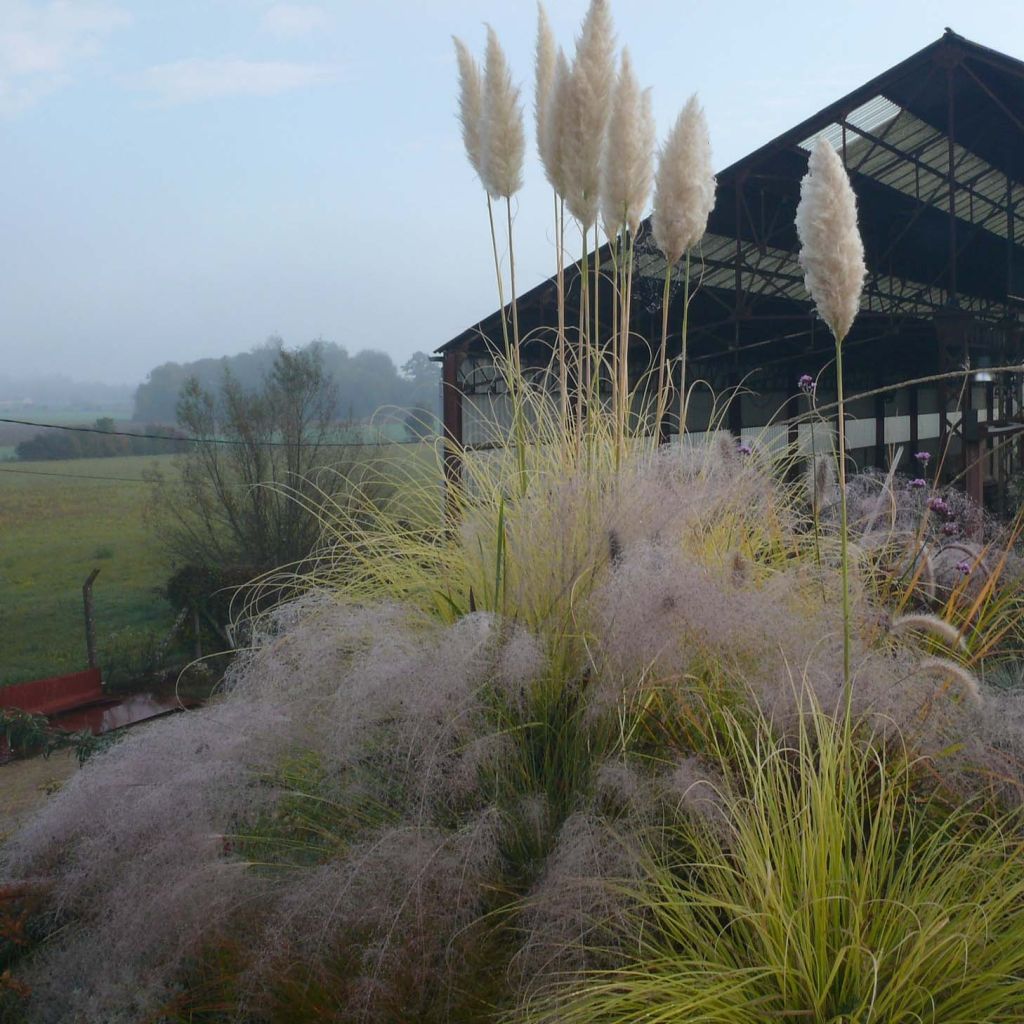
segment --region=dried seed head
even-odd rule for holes
[[[865,273],[864,250],[857,224],[856,199],[841,160],[829,141],[820,135],[809,158],[808,172],[801,182],[801,196],[796,215],[796,227],[801,246],[799,258],[805,273],[806,286],[822,319],[827,323],[836,339],[841,342],[846,336],[858,311]]]
[[[981,705],[983,701],[979,682],[976,676],[962,665],[949,659],[933,657],[923,659],[918,666],[919,672],[947,679],[952,678],[958,682],[966,695],[976,704]]]
[[[494,30],[489,25],[483,85],[484,105],[482,140],[483,165],[485,186],[492,197],[509,197],[521,188],[525,143],[525,136],[518,88],[514,86],[506,57]]]
[[[697,243],[706,231],[708,218],[714,206],[716,184],[712,169],[710,141],[704,112],[694,94],[679,115],[660,153],[656,177],[652,226],[655,241],[670,264],[676,263],[688,249]]]
[[[953,625],[936,615],[920,613],[902,615],[894,618],[890,626],[891,632],[912,631],[929,633],[942,640],[952,647],[966,648],[966,644],[962,635]]]
[[[459,117],[464,145],[469,162],[484,184],[483,147],[483,85],[479,68],[465,43],[457,37],[453,37],[459,68]]]
[[[560,197],[565,198],[568,190],[569,158],[567,142],[567,118],[570,110],[571,70],[565,52],[560,47],[556,57],[551,89],[548,99],[546,115],[543,122],[542,161],[546,177]]]
[[[599,206],[600,166],[615,77],[614,58],[614,35],[608,0],[592,0],[582,26],[568,83],[560,102],[564,104],[562,129],[565,147],[563,165],[566,190],[565,198],[571,214],[587,229],[596,222]]]
[[[623,48],[620,72],[616,82],[601,169],[601,209],[606,233],[612,238],[623,224],[636,233],[652,186],[655,128],[651,107],[650,90],[641,90],[634,73],[628,51]]]
[[[543,4],[538,2],[538,25],[536,47],[535,88],[535,112],[537,148],[548,179],[552,180],[556,176],[552,171],[553,164],[551,147],[553,141],[548,125],[551,114],[552,97],[554,88],[558,53],[554,36]]]

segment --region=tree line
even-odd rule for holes
[[[16,445],[15,454],[17,459],[24,461],[114,457],[128,455],[160,455],[183,451],[184,444],[176,439],[184,436],[179,430],[150,422],[136,432],[143,434],[159,434],[163,437],[129,437],[110,433],[118,429],[118,424],[111,418],[103,417],[94,420],[93,428],[97,433],[56,429],[47,429]]]
[[[195,424],[188,415],[182,420],[182,399],[200,392],[218,396],[222,402],[227,394],[260,395],[289,354],[280,338],[272,337],[262,345],[241,354],[185,363],[167,362],[155,368],[135,391],[133,424],[146,424],[137,433],[164,435],[168,440],[64,430],[44,430],[15,446],[16,458],[26,461],[169,454],[183,451],[183,445],[171,439],[188,435]],[[438,428],[440,371],[424,352],[417,352],[398,369],[388,354],[366,349],[353,355],[335,343],[315,341],[290,353],[310,358],[331,396],[330,406],[320,410],[325,422],[355,424],[388,407],[403,411],[396,417],[411,438],[431,436]],[[113,433],[119,425],[109,417],[95,420],[94,429]]]
[[[384,407],[424,410],[428,415],[436,415],[439,403],[439,370],[425,353],[417,352],[399,368],[386,353],[368,349],[351,355],[345,347],[332,342],[315,341],[297,351],[317,350],[324,375],[334,383],[337,397],[332,416],[335,420],[354,422],[365,420]],[[237,355],[203,359],[187,363],[167,362],[153,369],[136,391],[133,419],[140,422],[174,423],[177,419],[178,402],[187,383],[194,379],[202,390],[216,391],[227,373],[241,390],[251,392],[261,389],[284,346],[282,340],[275,336],[262,345]]]

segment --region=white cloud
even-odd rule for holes
[[[34,3],[27,0],[0,0],[0,115],[16,113],[27,108],[71,81],[78,65],[98,54],[107,35],[131,22],[128,13],[112,3],[89,0],[53,0],[43,3]]]
[[[262,20],[263,29],[275,35],[287,37],[303,36],[326,27],[329,20],[327,12],[320,7],[306,4],[276,3],[264,13]]]
[[[172,104],[185,103],[217,98],[245,96],[270,96],[335,80],[339,70],[331,65],[294,63],[274,61],[252,61],[236,58],[203,59],[191,58],[151,67],[143,75],[141,86],[154,92],[161,100]]]

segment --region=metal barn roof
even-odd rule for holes
[[[880,319],[891,333],[894,323],[929,320],[939,311],[956,308],[995,323],[1024,310],[1024,63],[947,31],[941,38],[719,173],[717,201],[694,264],[701,283],[691,305],[691,350],[696,359],[729,348],[736,352],[778,341],[801,345],[814,330],[813,313],[798,262],[794,216],[809,149],[823,133],[843,156],[856,193],[869,273],[855,332],[878,335]],[[638,300],[633,300],[640,327],[658,306],[665,265],[646,226],[637,244]],[[519,312],[543,322],[554,305],[555,285],[552,277],[519,298]],[[498,310],[441,347],[473,349],[500,332]],[[600,258],[611,258],[606,246]]]

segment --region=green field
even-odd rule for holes
[[[174,456],[142,456],[66,461],[0,463],[0,685],[82,669],[86,664],[81,585],[93,567],[101,570],[94,586],[97,638],[100,651],[123,646],[148,633],[164,634],[175,618],[170,607],[157,592],[170,573],[164,553],[143,522],[143,510],[150,492],[141,475],[146,468],[173,460]]]

